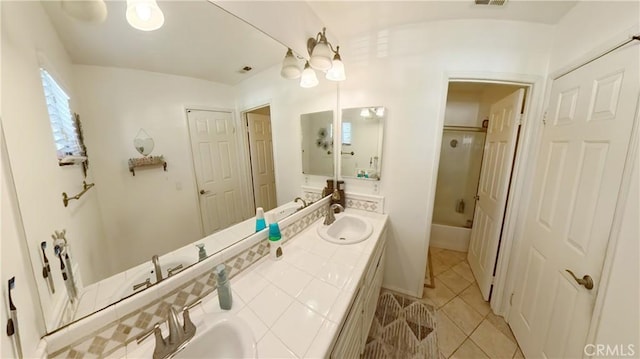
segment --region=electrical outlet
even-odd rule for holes
[[[305,185],[308,185],[309,183],[309,178],[308,176],[304,176],[304,181]]]
[[[373,186],[373,192],[376,194],[380,193],[379,192],[379,186],[376,182]]]

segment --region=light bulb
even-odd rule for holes
[[[137,4],[134,6],[136,14],[140,20],[145,21],[145,22],[150,20],[152,12],[151,7],[147,4]]]
[[[305,65],[304,71],[302,73],[301,77],[300,86],[304,88],[309,88],[314,87],[318,85],[318,80],[315,72],[310,66],[308,60]]]
[[[288,49],[287,53],[283,61],[281,72],[281,76],[287,79],[298,79],[301,75],[301,71],[298,64],[297,60],[293,54],[291,49]]]
[[[332,65],[332,61],[331,58],[332,52],[330,48],[327,43],[326,38],[323,36],[313,49],[311,55],[309,62],[312,68],[322,71],[325,71],[330,69]]]
[[[159,29],[164,23],[164,15],[155,0],[127,0],[126,19],[131,26],[139,30],[146,31],[151,31]]]

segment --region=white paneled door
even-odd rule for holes
[[[518,134],[520,118],[523,105],[524,89],[520,89],[491,105],[480,179],[468,254],[468,261],[485,300],[489,298],[502,227]]]
[[[526,358],[573,358],[582,357],[599,285],[607,245],[611,230],[639,95],[638,46],[627,46],[553,81],[547,120],[544,128],[534,176],[532,194],[527,212],[524,235],[518,260],[519,265],[518,282],[513,298],[509,321]]]
[[[242,200],[239,173],[238,153],[233,117],[231,112],[199,110],[187,110],[187,114],[191,143],[201,214],[205,235],[210,234],[225,228],[242,220],[241,204]]]
[[[249,134],[249,142],[254,195],[256,207],[261,207],[266,211],[276,207],[276,194],[275,175],[273,157],[273,152],[270,116],[266,115],[247,113],[247,123]]]

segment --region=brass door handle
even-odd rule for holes
[[[579,285],[583,285],[586,289],[590,290],[594,288],[594,283],[592,279],[589,275],[584,275],[581,279],[576,277],[574,273],[570,270],[566,268],[566,272],[568,272],[574,279]]]
[[[203,195],[210,192],[210,191],[201,190],[198,192],[202,195]]]

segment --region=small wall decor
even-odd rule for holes
[[[162,166],[165,172],[167,169],[167,163],[162,155],[158,156],[151,156],[140,158],[130,158],[128,162],[129,166],[129,170],[135,177],[135,168],[144,167],[158,167]]]
[[[154,140],[147,134],[145,130],[141,128],[138,133],[134,139],[134,146],[139,153],[144,156],[148,156],[153,150],[154,146]]]

